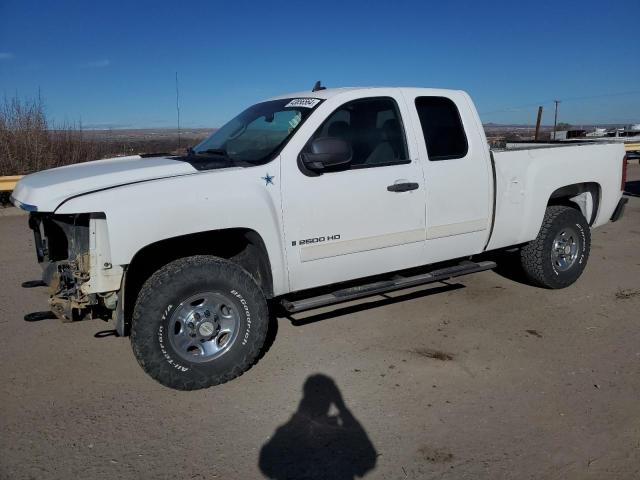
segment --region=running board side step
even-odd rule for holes
[[[455,266],[435,270],[427,273],[411,276],[406,276],[397,275],[389,279],[342,289],[326,294],[294,301],[281,300],[282,307],[289,313],[295,313],[375,295],[388,292],[445,280],[455,277],[492,269],[496,267],[496,262],[486,261],[477,262],[465,261]]]

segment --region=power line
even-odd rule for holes
[[[563,102],[567,102],[587,100],[601,98],[606,98],[618,96],[636,95],[640,94],[640,89],[635,91],[631,91],[614,93],[575,97],[569,97],[561,99]],[[552,105],[556,100],[547,100],[518,106],[508,107],[503,109],[486,112],[480,112],[480,115],[489,115],[497,113],[513,112],[541,105]]]
[[[621,92],[616,93],[604,94],[588,96],[576,97],[572,97],[564,98],[563,101],[578,101],[592,99],[612,97],[618,96],[635,95],[640,94],[640,90],[635,91]]]

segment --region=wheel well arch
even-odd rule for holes
[[[600,204],[601,188],[599,184],[595,182],[582,182],[561,187],[557,189],[550,195],[547,206],[556,205],[563,205],[575,208],[581,212],[590,226],[595,222]]]
[[[195,255],[212,255],[231,260],[243,267],[254,279],[262,290],[266,298],[273,298],[273,282],[271,265],[265,243],[259,233],[254,230],[246,228],[233,228],[195,233],[168,238],[155,242],[144,247],[136,253],[125,270],[122,295],[125,331],[128,331],[135,304],[138,294],[144,283],[153,273],[168,263],[179,258]]]

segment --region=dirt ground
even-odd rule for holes
[[[40,278],[26,217],[5,211],[0,216],[0,364],[0,477],[10,479],[87,478],[172,479],[334,478],[429,479],[640,479],[640,166],[630,166],[630,188],[634,189],[624,219],[594,231],[592,253],[584,276],[573,286],[559,292],[533,288],[488,271],[443,284],[398,293],[279,321],[277,336],[267,355],[245,375],[223,386],[187,393],[168,390],[147,377],[135,362],[128,340],[110,335],[111,325],[98,320],[65,325],[55,320],[25,322],[24,314],[48,308],[43,288],[21,289],[21,282]]]

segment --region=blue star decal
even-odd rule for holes
[[[274,180],[275,176],[270,176],[268,172],[267,172],[265,176],[260,178],[265,181],[265,185],[267,186],[271,184],[272,185],[274,185],[273,178]]]

